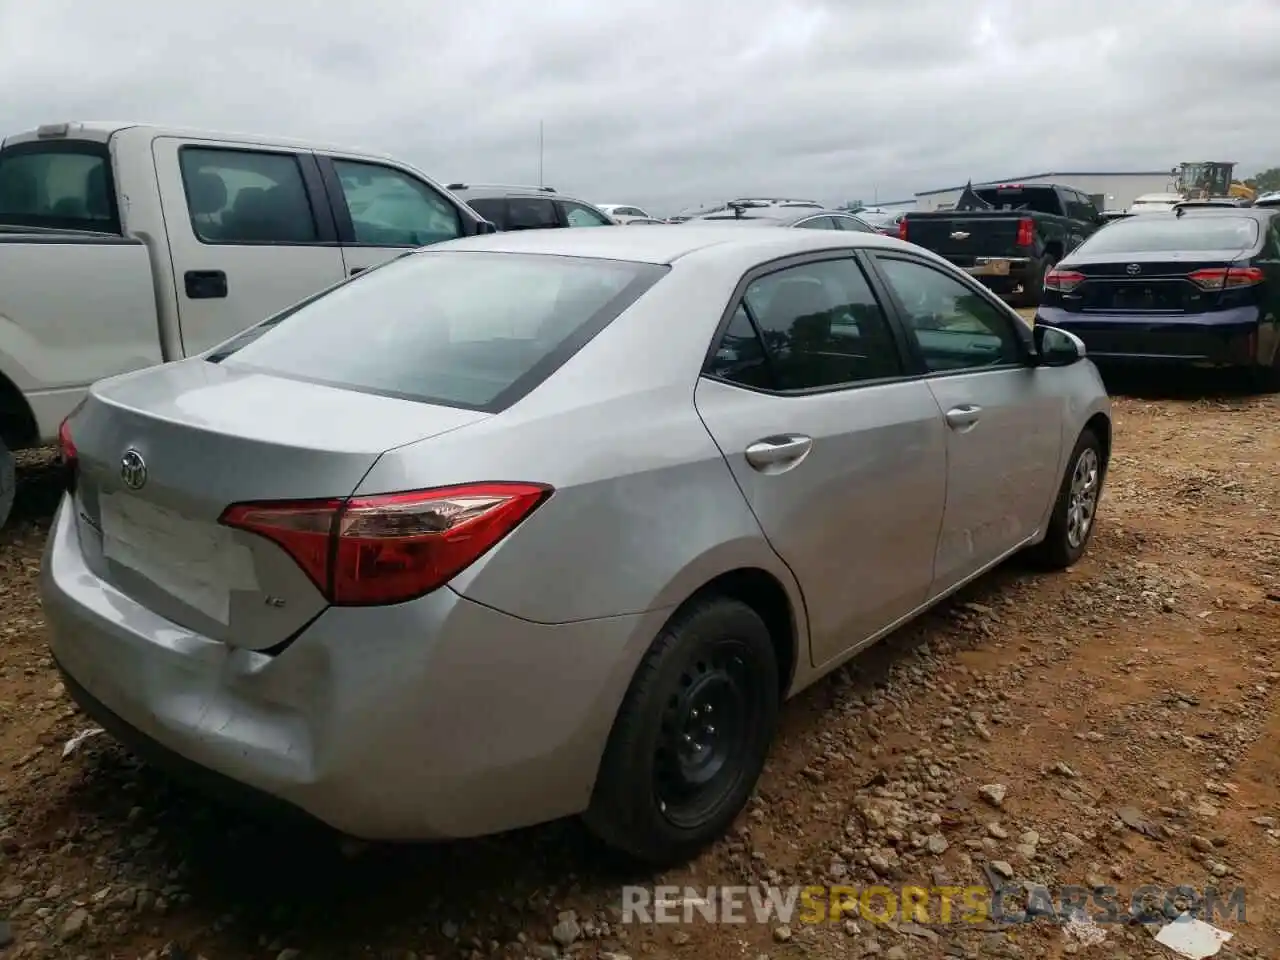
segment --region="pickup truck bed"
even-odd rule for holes
[[[0,379],[0,420],[5,446],[14,451],[47,440],[47,424],[58,424],[83,396],[85,384],[94,380],[161,362],[156,305],[148,249],[139,239],[68,231],[20,231],[0,230],[0,365],[9,380]]]

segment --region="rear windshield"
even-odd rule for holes
[[[19,144],[0,152],[0,224],[28,227],[84,230],[106,233],[120,233],[120,227],[116,212],[107,151],[103,145],[64,141],[56,143]]]
[[[1240,250],[1255,246],[1260,236],[1257,222],[1253,218],[1238,216],[1184,216],[1148,214],[1140,217],[1115,221],[1099,230],[1079,248],[1079,252],[1092,255],[1110,253],[1168,252],[1180,251],[1190,252]]]
[[[973,192],[995,209],[1009,211],[1038,212],[1048,214],[1060,214],[1063,208],[1054,187],[1034,187],[1000,188],[978,188]]]
[[[632,262],[555,256],[481,252],[425,251],[402,257],[253,327],[209,354],[206,359],[335,386],[430,403],[494,412],[505,408],[536,387],[666,273],[666,267]]]

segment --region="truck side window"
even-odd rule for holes
[[[461,235],[461,218],[455,206],[426,184],[401,171],[376,164],[335,159],[333,163],[351,216],[355,243],[368,245],[417,247],[456,238]]]
[[[304,244],[316,242],[319,235],[296,156],[286,154],[215,148],[183,147],[178,154],[193,229],[200,240],[213,243],[271,243]]]

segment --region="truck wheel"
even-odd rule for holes
[[[1046,254],[1040,259],[1023,287],[1022,293],[1019,298],[1018,306],[1025,308],[1034,308],[1040,305],[1045,276],[1053,267],[1057,261],[1051,254]]]
[[[0,528],[4,527],[10,515],[16,495],[16,459],[1,439],[0,442]]]

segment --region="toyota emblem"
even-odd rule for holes
[[[1126,273],[1131,276],[1135,276],[1141,273],[1141,268],[1139,264],[1131,263],[1126,268]]]
[[[122,455],[120,470],[121,479],[130,490],[139,490],[144,486],[147,480],[147,467],[140,453],[135,449],[129,449]]]

